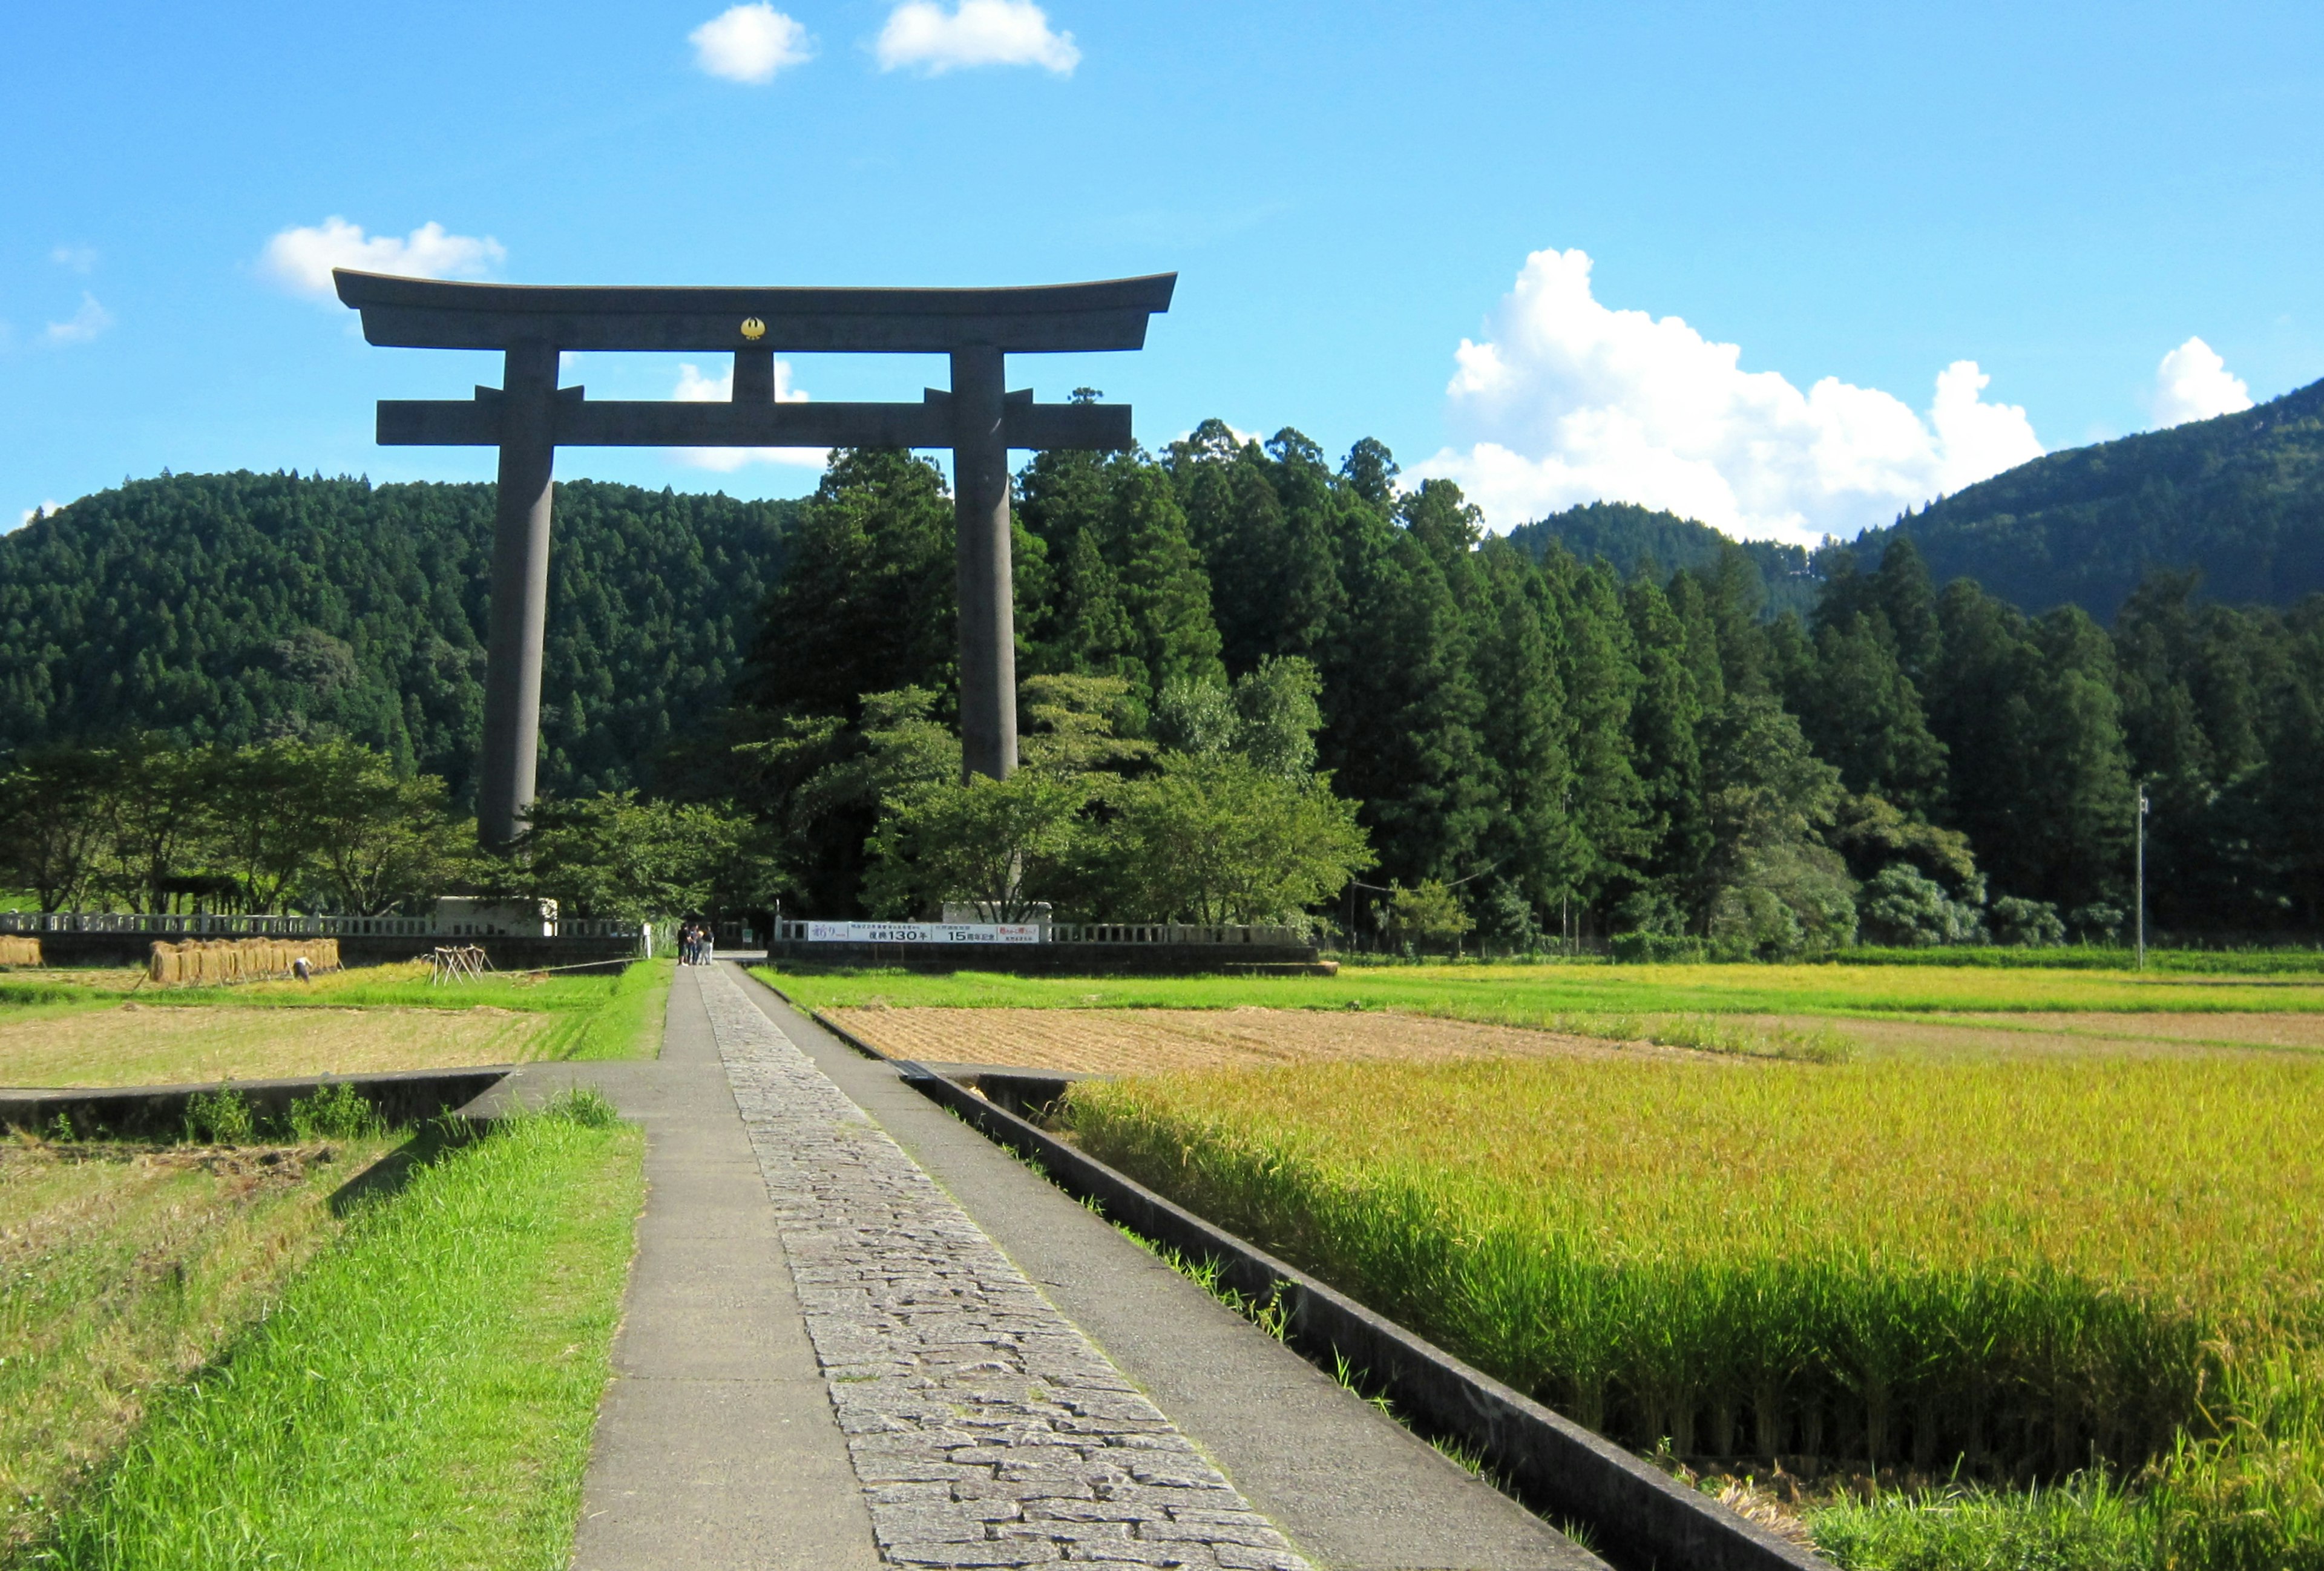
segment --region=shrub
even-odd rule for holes
[[[1949,898],[1942,887],[1910,864],[1901,862],[1889,864],[1864,888],[1858,914],[1868,936],[1877,941],[1907,947],[1978,943],[1987,938],[1981,911],[1976,901]]]
[[[2064,944],[2067,928],[2053,904],[2006,895],[1995,901],[1989,909],[1996,942],[2012,947],[2056,947]]]
[[[286,1122],[292,1139],[301,1142],[327,1140],[352,1140],[378,1132],[383,1123],[368,1100],[350,1084],[339,1083],[319,1086],[311,1095],[292,1101]]]
[[[231,1146],[252,1144],[256,1136],[256,1118],[251,1104],[242,1093],[230,1087],[213,1092],[196,1093],[189,1100],[186,1113],[187,1139],[195,1143]]]

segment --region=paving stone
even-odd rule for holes
[[[816,1353],[886,1561],[896,1566],[1005,1568],[1070,1561],[1215,1570],[1226,1565],[1285,1571],[1311,1569],[1130,1382],[1046,1299],[954,1202],[748,999],[725,968],[705,972],[700,989],[736,1101],[768,1188]]]

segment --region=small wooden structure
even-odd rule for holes
[[[437,947],[431,954],[431,984],[441,984],[462,980],[480,980],[493,968],[485,950],[480,946],[468,945],[455,947]]]

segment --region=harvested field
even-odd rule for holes
[[[1249,1067],[1342,1061],[1443,1062],[1478,1057],[1609,1058],[1701,1058],[1704,1055],[1642,1044],[1616,1044],[1554,1032],[1384,1012],[1266,1009],[1192,1010],[905,1009],[859,1008],[827,1010],[827,1015],[885,1054],[937,1063],[977,1063],[1111,1074],[1139,1074],[1186,1069]]]
[[[1558,1032],[1395,1012],[1258,1008],[1167,1010],[869,1007],[829,1009],[825,1012],[885,1054],[937,1063],[973,1063],[1111,1074],[1362,1061],[1426,1063],[1481,1057],[1604,1058],[1700,1055],[1639,1043],[1616,1043]],[[1922,1057],[2193,1056],[2324,1052],[2324,1017],[2292,1014],[2012,1014],[1997,1016],[1848,1021],[1846,1033],[1871,1054]],[[1772,1015],[1738,1017],[1738,1021],[1775,1030],[1828,1025],[1829,1020]]]
[[[467,1010],[143,1006],[133,1002],[110,1008],[81,1009],[18,1020],[0,1018],[0,1085],[17,1087],[167,1084],[337,1073],[341,1074],[520,1062],[541,1056],[541,1041],[561,1024],[559,1016],[480,1006]]]

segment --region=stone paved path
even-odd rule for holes
[[[774,1206],[808,1328],[885,1560],[911,1567],[1006,1567],[1065,1562],[1308,1571],[1307,1563],[1028,1280],[963,1211],[758,1009],[723,966],[701,972],[701,994]]]

